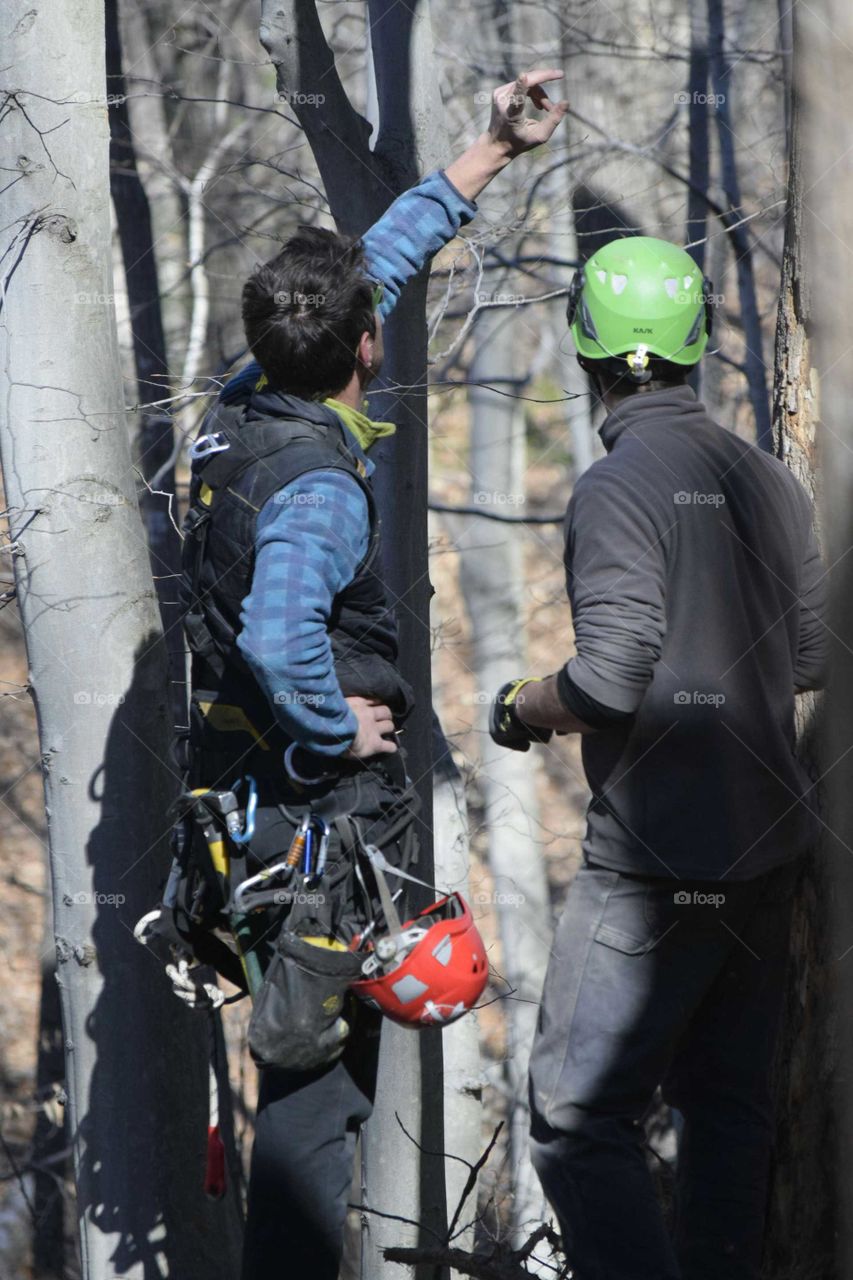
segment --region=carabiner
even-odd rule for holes
[[[235,793],[242,780],[249,784],[249,794],[246,806],[246,815],[245,824],[242,832],[231,833],[231,840],[238,845],[247,844],[252,838],[255,832],[256,814],[258,799],[258,791],[256,782],[253,776],[247,774],[244,779],[237,779],[230,789]]]
[[[311,887],[317,886],[321,881],[324,874],[327,860],[331,830],[329,824],[321,817],[314,815],[313,824],[319,828],[319,837],[316,864],[313,872],[310,876]],[[310,877],[306,875],[306,883]]]
[[[221,431],[199,436],[189,448],[188,455],[191,461],[196,461],[207,457],[230,448],[230,443]]]

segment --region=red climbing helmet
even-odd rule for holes
[[[397,1023],[415,1027],[449,1024],[469,1011],[483,992],[488,978],[488,965],[484,944],[467,904],[460,894],[454,893],[439,900],[402,926],[400,931],[378,938],[362,967],[364,977],[353,983],[351,988],[356,994]]]

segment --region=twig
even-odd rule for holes
[[[494,1131],[490,1141],[480,1157],[474,1165],[470,1166],[470,1171],[455,1211],[447,1233],[448,1242],[452,1239],[464,1205],[469,1195],[476,1185],[478,1175],[493,1150],[505,1122],[500,1121]]]

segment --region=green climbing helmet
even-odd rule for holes
[[[647,367],[651,356],[684,366],[694,365],[704,353],[713,322],[712,285],[686,251],[664,240],[643,236],[618,238],[601,247],[574,276],[569,292],[567,316],[578,354],[593,360],[617,357],[627,361],[630,373],[640,382],[653,376]]]

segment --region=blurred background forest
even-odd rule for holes
[[[480,197],[478,217],[434,261],[428,295],[431,635],[434,704],[463,781],[471,855],[469,894],[490,951],[493,981],[478,1019],[481,1061],[482,1141],[522,1103],[524,1066],[552,925],[579,859],[586,794],[576,741],[559,739],[526,755],[497,760],[485,732],[486,703],[502,679],[525,672],[545,675],[572,654],[572,630],[563,581],[561,519],[575,479],[602,450],[595,431],[601,419],[574,359],[565,321],[565,294],[573,270],[597,245],[621,233],[645,233],[688,245],[720,295],[713,346],[698,388],[713,417],[746,438],[769,445],[772,359],[784,239],[790,15],[776,0],[570,0],[570,4],[532,0],[433,0],[434,75],[444,104],[449,159],[484,129],[493,87],[533,67],[561,67],[571,114],[547,147],[517,161]],[[333,225],[318,168],[290,100],[277,93],[275,71],[258,40],[259,6],[234,0],[221,3],[107,0],[107,101],[112,133],[113,272],[129,429],[140,457],[140,489],[151,532],[169,513],[151,492],[175,466],[178,515],[186,494],[186,451],[212,395],[247,359],[240,318],[241,283],[300,224]],[[76,1276],[72,1245],[57,1246],[57,1232],[73,1237],[73,1214],[61,1212],[72,1186],[57,1094],[63,1075],[38,743],[15,602],[0,611],[3,734],[0,749],[0,862],[4,883],[0,946],[7,979],[0,1014],[0,1275]],[[339,73],[353,106],[369,118],[377,94],[364,5],[335,0],[317,6]],[[488,1231],[516,1230],[520,1222],[510,1122],[481,1178],[481,1206]],[[248,1153],[255,1075],[242,1043],[247,1014],[240,1004],[228,1017],[229,1052],[238,1128]],[[664,1162],[672,1155],[664,1118],[652,1138]],[[33,1214],[42,1220],[41,1252],[32,1271]],[[150,240],[139,211],[150,210]]]

